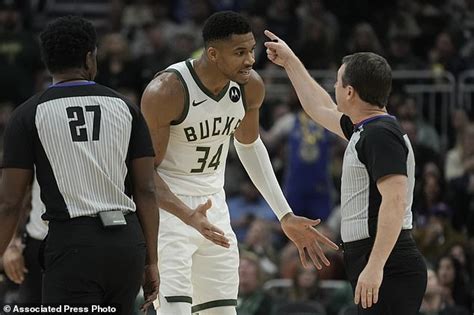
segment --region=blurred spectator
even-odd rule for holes
[[[444,182],[439,169],[434,163],[430,162],[426,164],[421,180],[417,185],[417,189],[415,190],[414,221],[420,228],[426,225],[430,216],[435,215],[442,216],[451,219],[453,213],[451,208],[444,202],[445,192]]]
[[[263,271],[268,275],[275,276],[278,270],[276,263],[278,257],[272,243],[273,235],[272,230],[276,229],[280,225],[274,221],[275,224],[269,224],[269,222],[261,219],[254,219],[251,223],[247,234],[241,246],[244,250],[251,252],[257,255],[259,258],[260,265]]]
[[[297,269],[300,263],[299,260],[299,255],[298,251],[296,247],[293,243],[289,242],[280,250],[279,275],[279,277],[285,279],[292,279],[296,276]]]
[[[129,32],[133,32],[134,29],[140,28],[146,25],[153,23],[154,18],[153,13],[151,9],[151,5],[150,0],[135,0],[124,7],[121,19],[121,28]]]
[[[462,276],[463,272],[461,265],[455,258],[449,255],[444,255],[439,260],[437,266],[437,273],[440,286],[441,284],[443,301],[446,305],[454,305],[463,307],[470,311],[472,306],[472,299],[471,299],[467,284]]]
[[[397,10],[391,14],[391,18],[389,22],[388,31],[388,37],[391,38],[401,37],[410,40],[415,38],[419,36],[421,32],[420,28],[416,19],[416,15],[418,10],[418,4],[416,1],[406,0],[397,0]]]
[[[315,219],[327,220],[333,206],[333,187],[329,170],[330,163],[331,137],[329,132],[309,118],[302,109],[295,91],[291,90],[289,98],[289,104],[291,111],[278,119],[268,132],[261,131],[261,137],[270,149],[274,149],[279,145],[286,143],[286,149],[284,191],[287,199],[295,214]]]
[[[433,269],[428,269],[428,275],[427,288],[420,309],[420,315],[468,315],[469,313],[467,310],[457,306],[444,303],[443,298],[443,290],[439,282],[438,277],[436,273]]]
[[[175,34],[175,35],[171,42],[170,41],[172,51],[171,52],[171,59],[173,63],[179,60],[184,60],[189,58],[197,48],[195,41],[197,36],[191,32],[187,30],[183,29]]]
[[[429,52],[429,60],[431,65],[431,69],[435,71],[449,71],[456,76],[463,70],[466,68],[466,63],[464,59],[460,56],[454,40],[453,35],[446,31],[443,31],[437,35],[436,40],[434,45]]]
[[[79,1],[75,0],[44,0],[38,1],[37,10],[33,16],[35,29],[42,29],[49,21],[62,16],[71,15],[78,15],[92,22],[97,31],[98,35],[102,35],[108,32],[118,31],[121,25],[120,24],[124,1],[120,0],[83,0]]]
[[[454,178],[450,182],[449,188],[450,190],[449,201],[451,205],[455,210],[453,218],[453,224],[455,228],[461,231],[466,228],[471,238],[474,234],[474,163],[474,125],[470,125],[466,127],[462,140],[462,154],[460,154],[463,171],[462,175]]]
[[[445,162],[445,179],[448,181],[454,178],[462,176],[465,171],[464,166],[464,159],[470,155],[468,152],[474,150],[474,148],[464,148],[464,135],[467,131],[470,134],[466,137],[474,137],[474,125],[470,125],[468,115],[464,109],[454,109],[451,114],[451,118],[455,136],[454,147],[447,152]]]
[[[161,23],[155,23],[146,27],[145,31],[146,41],[149,47],[149,51],[140,56],[138,60],[140,72],[141,87],[144,88],[158,72],[163,70],[173,63],[174,58],[165,34]]]
[[[0,84],[0,104],[6,103],[10,106],[16,107],[32,95],[36,91],[40,75],[43,68],[40,57],[38,42],[34,35],[28,31],[23,29],[22,18],[19,9],[19,2],[15,1],[2,0],[0,3]]]
[[[434,262],[444,253],[455,244],[461,242],[465,239],[464,235],[459,233],[451,226],[449,218],[440,213],[436,213],[436,214],[429,216],[425,226],[421,227],[415,229],[414,234],[417,244],[424,257],[430,262]]]
[[[416,122],[411,119],[400,119],[400,124],[402,128],[406,133],[410,140],[414,152],[416,164],[415,167],[415,178],[419,179],[422,175],[424,168],[427,163],[432,162],[436,164],[440,169],[441,162],[441,158],[439,154],[434,150],[430,147],[418,141],[418,128]]]
[[[301,40],[295,50],[296,53],[301,60],[308,69],[329,69],[335,67],[334,53],[333,44],[329,41],[327,33],[324,31],[327,27],[322,21],[315,19],[306,19],[302,27],[302,33]]]
[[[270,207],[250,180],[247,178],[241,183],[240,190],[240,194],[233,197],[228,198],[228,205],[232,227],[236,235],[239,242],[243,241],[246,237],[247,232],[253,220],[257,218],[264,219],[268,221],[277,221],[277,219]]]
[[[324,38],[327,40],[330,47],[334,47],[336,43],[339,39],[340,27],[339,22],[335,15],[326,9],[325,5],[325,1],[321,0],[303,0],[297,10],[298,15],[300,18],[303,25],[307,23],[315,20],[320,21],[323,26]]]
[[[436,39],[437,35],[445,29],[446,29],[450,19],[440,6],[439,0],[435,1],[416,1],[416,14],[415,14],[417,23],[420,28],[421,32],[414,43],[415,53],[424,59],[428,59],[427,48],[432,46]],[[409,2],[415,2],[414,0]]]
[[[96,81],[101,84],[108,86],[114,89],[126,88],[131,90],[140,95],[142,91],[142,87],[140,84],[140,73],[136,61],[132,59],[126,39],[120,33],[111,33],[106,35],[102,40],[102,45],[99,49],[98,53],[99,65]]]
[[[268,29],[272,30],[277,34],[289,44],[291,45],[297,41],[299,35],[299,20],[296,13],[296,10],[298,3],[297,1],[287,0],[269,0],[268,6],[266,8],[266,15],[267,25]]]
[[[139,70],[135,62],[132,60],[126,39],[120,33],[111,33],[104,36],[99,50],[98,51],[98,73],[96,79],[98,83],[108,86],[114,89],[125,88],[131,89],[137,93],[141,93]]]
[[[394,34],[389,37],[389,41],[387,59],[393,71],[394,70],[413,70],[426,68],[426,65],[414,54],[412,49],[411,38],[404,34],[400,33],[398,34]]]
[[[404,120],[409,120],[413,121],[416,125],[416,142],[420,144],[428,147],[438,153],[440,152],[440,141],[439,136],[437,132],[433,126],[425,121],[422,114],[421,109],[421,104],[417,104],[416,99],[412,96],[407,96],[402,99],[396,110],[396,116]]]
[[[450,249],[448,253],[460,263],[461,267],[461,275],[465,284],[471,284],[469,290],[474,293],[474,287],[471,281],[473,278],[474,266],[470,256],[467,252],[466,247],[463,243],[455,243]]]
[[[291,301],[300,301],[309,302],[313,299],[315,303],[320,298],[319,285],[318,272],[316,268],[312,266],[306,270],[300,263],[293,278],[293,289],[290,298]]]
[[[368,23],[358,23],[354,28],[352,34],[347,42],[347,54],[351,54],[357,52],[372,52],[376,53],[380,55],[385,55],[380,41],[372,26]]]
[[[262,288],[262,284],[264,276],[260,267],[258,257],[251,253],[245,252],[241,252],[241,255],[239,269],[239,291],[237,303],[237,315],[267,315],[272,314],[274,303],[271,296],[264,292]]]
[[[326,314],[324,306],[319,302],[323,300],[322,293],[319,286],[319,281],[317,272],[316,268],[312,266],[308,269],[304,268],[300,263],[293,278],[293,288],[289,298],[289,302],[296,302],[310,306],[317,310],[318,314]]]
[[[253,66],[254,69],[262,69],[268,60],[266,54],[266,50],[264,44],[266,40],[266,36],[264,35],[264,31],[266,28],[266,21],[262,16],[253,15],[248,17],[249,22],[250,22],[256,43],[255,49],[254,50],[255,62]]]

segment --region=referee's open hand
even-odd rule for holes
[[[320,245],[320,242],[337,251],[338,246],[320,232],[313,228],[321,222],[321,220],[313,220],[303,217],[294,215],[293,213],[287,213],[281,220],[281,225],[284,232],[291,241],[295,244],[298,249],[301,261],[304,267],[307,268],[312,264],[308,261],[308,257],[317,269],[322,269],[322,263],[328,267],[330,263]]]
[[[142,312],[146,313],[148,309],[158,297],[160,281],[159,273],[157,264],[150,265],[145,265],[143,285],[144,298],[145,302],[140,308]]]
[[[200,205],[194,210],[189,219],[189,225],[193,227],[197,230],[207,239],[218,245],[226,248],[230,247],[229,239],[225,237],[225,233],[214,225],[209,222],[207,216],[207,211],[212,207],[212,203],[209,198],[206,203]]]

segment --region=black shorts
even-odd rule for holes
[[[133,213],[125,216],[128,225],[111,228],[104,228],[99,218],[85,217],[76,218],[63,222],[50,222],[44,252],[43,303],[48,304],[57,304],[98,305],[113,306],[120,310],[118,314],[131,314],[134,302],[142,281],[145,262],[146,247],[142,230],[137,216]]]
[[[369,308],[363,309],[359,302],[358,314],[372,314],[395,315],[399,314],[408,315],[417,315],[425,292],[427,281],[427,272],[425,260],[419,251],[411,235],[410,230],[402,230],[400,235],[384,267],[384,272],[382,284],[379,291],[379,298],[378,303]],[[343,244],[345,268],[354,292],[356,287],[358,278],[367,263],[375,240],[371,238]]]

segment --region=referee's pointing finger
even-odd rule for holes
[[[271,32],[267,30],[265,30],[264,33],[271,41],[269,41],[265,42],[264,46],[270,49],[274,49],[278,46],[276,46],[280,40],[276,35]]]
[[[275,41],[273,40],[277,40],[279,39],[275,34],[268,30],[265,30],[264,33],[270,40]]]

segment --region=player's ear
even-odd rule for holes
[[[218,52],[216,48],[211,46],[206,49],[206,52],[209,60],[213,62],[216,62],[218,54]]]

